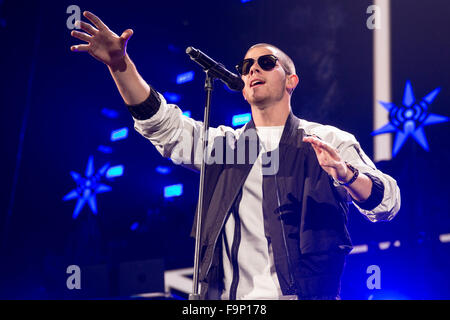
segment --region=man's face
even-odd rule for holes
[[[253,58],[255,61],[247,75],[241,76],[245,84],[243,91],[244,97],[250,105],[263,109],[283,99],[287,95],[289,94],[286,89],[286,73],[278,60],[273,70],[266,71],[261,68],[257,62],[258,58],[263,55],[272,54],[278,57],[276,49],[269,47],[256,47],[248,51],[244,59]],[[259,80],[259,84],[254,84]]]

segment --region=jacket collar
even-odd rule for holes
[[[283,145],[295,143],[296,142],[292,142],[292,139],[296,133],[296,132],[299,127],[300,123],[300,119],[293,114],[291,110],[285,122],[283,132],[280,141],[280,145],[284,144]],[[256,128],[254,121],[252,116],[252,118],[247,124],[244,130],[245,131]]]

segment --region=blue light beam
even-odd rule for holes
[[[112,178],[122,176],[124,172],[124,166],[122,165],[116,165],[118,166],[111,167],[107,170],[106,175],[107,178]]]
[[[123,127],[125,128],[118,129],[111,132],[110,140],[114,142],[119,140],[126,139],[128,136],[128,129],[127,127]]]
[[[195,71],[191,71],[187,72],[177,75],[176,79],[176,83],[179,84],[187,83],[188,82],[193,81],[195,73],[193,72]]]
[[[183,185],[181,184],[175,184],[177,185],[173,185],[164,187],[164,198],[170,198],[180,196],[183,194]]]
[[[241,114],[233,116],[232,120],[232,124],[234,127],[242,125],[244,125],[250,121],[251,119],[251,113],[244,113],[246,114]]]

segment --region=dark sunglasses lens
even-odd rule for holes
[[[249,73],[250,69],[254,62],[254,60],[252,59],[247,59],[243,61],[242,61],[240,65],[239,66],[240,68],[239,73],[242,75],[247,75]]]
[[[258,63],[263,70],[267,71],[271,70],[275,67],[276,63],[276,59],[272,56],[262,56],[258,59]]]
[[[265,55],[267,56],[262,56],[258,58],[258,63],[261,68],[266,71],[270,71],[271,70],[275,67],[277,59],[274,56],[270,55]],[[237,66],[237,71],[242,75],[247,75],[255,61],[254,59],[245,59],[238,65]]]

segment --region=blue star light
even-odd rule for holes
[[[85,173],[85,177],[83,177],[79,174],[75,172],[69,172],[77,185],[77,188],[71,191],[63,197],[63,201],[71,200],[75,198],[78,198],[73,214],[72,218],[76,219],[86,202],[88,203],[91,210],[96,216],[97,213],[96,194],[111,191],[111,187],[101,183],[99,183],[100,179],[105,175],[109,166],[109,163],[105,164],[98,172],[94,174],[94,168],[93,157],[89,156],[88,162]]]
[[[428,151],[429,147],[423,130],[424,126],[449,121],[448,117],[443,116],[431,113],[428,112],[428,108],[439,92],[440,88],[435,89],[424,97],[421,101],[416,101],[412,89],[410,81],[406,82],[403,99],[403,105],[399,107],[393,103],[380,101],[379,102],[389,113],[389,123],[378,129],[372,132],[372,135],[376,135],[385,133],[396,132],[396,134],[393,149],[393,156],[395,156],[401,148],[409,136],[412,136],[424,150]]]

